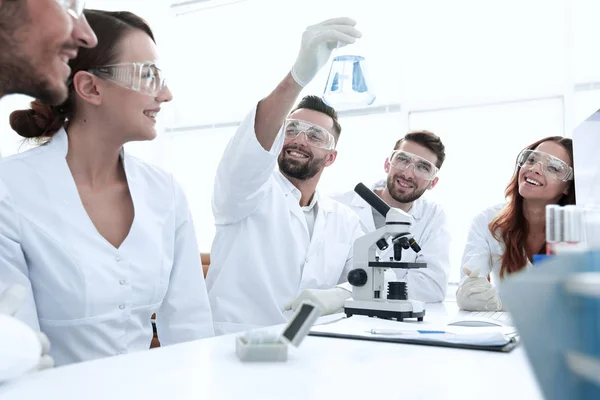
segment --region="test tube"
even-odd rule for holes
[[[561,208],[559,205],[551,204],[546,206],[546,254],[550,255],[554,254],[554,246],[562,240],[562,217]]]
[[[581,216],[579,208],[575,205],[568,205],[563,207],[563,233],[562,242],[570,244],[575,244],[581,241],[582,226],[581,228]]]
[[[600,249],[600,206],[596,205],[585,205],[581,211],[581,221],[583,229],[582,241],[583,241],[588,249]]]

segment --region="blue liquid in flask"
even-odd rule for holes
[[[341,108],[347,108],[371,105],[375,101],[376,97],[370,88],[368,82],[367,74],[365,72],[365,60],[363,56],[350,55],[336,56],[333,60],[323,96],[324,101],[332,107]]]

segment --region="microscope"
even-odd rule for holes
[[[353,268],[348,274],[348,281],[352,286],[352,298],[347,300],[344,305],[344,312],[349,317],[353,315],[363,315],[400,321],[407,319],[415,318],[419,321],[423,321],[425,313],[425,306],[423,302],[408,299],[408,293],[407,282],[389,282],[386,289],[384,280],[385,271],[389,268],[411,269],[418,268],[426,268],[426,263],[412,263],[400,262],[403,250],[411,250],[418,254],[421,249],[410,233],[410,227],[412,223],[412,216],[399,209],[392,208],[373,192],[360,182],[355,188],[355,192],[377,211],[386,218],[386,225],[357,239],[354,243],[353,252]],[[391,243],[393,247],[393,257],[383,261],[377,254],[377,248],[381,251],[386,250]]]

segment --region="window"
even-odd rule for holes
[[[523,98],[541,97],[561,93],[565,76],[565,48],[564,7],[562,1],[527,1],[511,0],[499,2],[486,2],[470,0],[432,1],[403,2],[397,13],[404,15],[402,37],[398,38],[397,49],[403,53],[401,64],[409,108],[439,108],[449,105],[486,103]],[[393,51],[394,47],[388,44],[388,51]]]
[[[445,208],[452,235],[451,252],[451,282],[459,281],[462,254],[471,222],[475,216],[486,208],[504,202],[504,190],[513,174],[517,155],[522,148],[543,137],[555,135],[563,135],[563,119],[562,102],[559,98],[527,102],[508,103],[489,106],[434,111],[414,112],[409,115],[410,129],[428,129],[440,136],[446,147],[447,158],[440,172],[438,185],[427,193],[428,198],[438,202]]]

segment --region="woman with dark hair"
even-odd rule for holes
[[[173,99],[157,63],[157,51],[152,31],[145,21],[131,13],[87,10],[84,14],[99,40],[95,48],[81,49],[77,57],[70,61],[69,97],[63,104],[51,107],[37,100],[26,110],[13,112],[10,120],[12,128],[22,136],[35,139],[43,145],[0,162],[0,179],[9,191],[0,204],[0,282],[24,284],[28,289],[26,305],[17,316],[33,327],[46,333],[51,343],[51,354],[58,365],[148,349],[153,336],[151,315],[157,313],[156,325],[162,346],[215,335],[192,219],[184,193],[171,175],[127,154],[122,147],[128,142],[154,139],[156,135],[155,120],[162,104]]]
[[[488,310],[502,310],[502,302],[497,291],[488,278],[491,273],[494,283],[510,274],[528,268],[535,254],[545,254],[546,249],[545,230],[545,207],[550,204],[566,205],[575,204],[575,195],[573,161],[573,148],[571,139],[556,136],[544,138],[530,145],[518,155],[515,172],[505,192],[508,203],[489,208],[476,216],[472,223],[462,261],[462,282],[457,291],[457,301],[460,308],[473,311]]]

